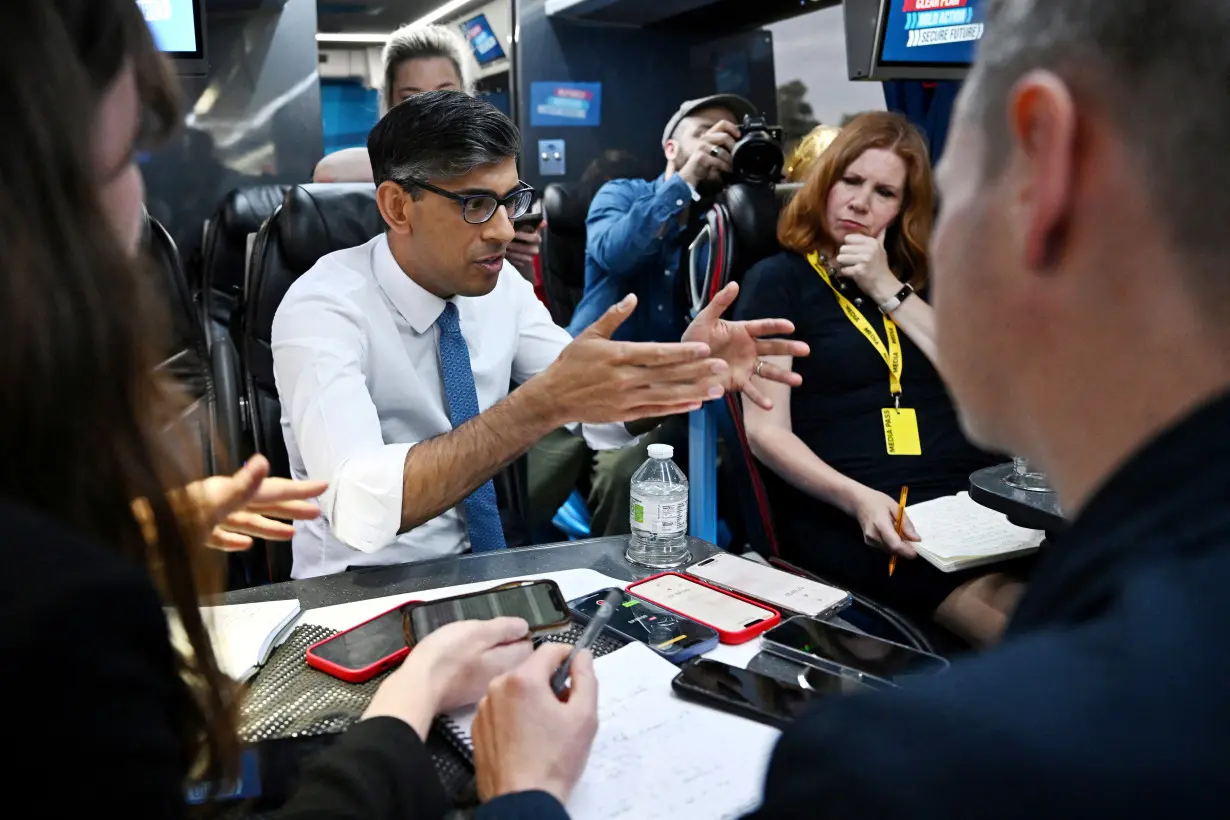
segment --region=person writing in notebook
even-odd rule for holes
[[[1224,801],[1225,763],[1230,756],[1230,711],[1225,698],[1230,568],[1230,342],[1230,95],[1230,5],[1218,0],[990,0],[979,56],[957,102],[950,139],[938,176],[943,202],[932,245],[937,351],[965,428],[974,441],[1024,455],[1044,468],[1073,522],[1043,558],[998,647],[957,660],[948,672],[893,692],[824,700],[784,732],[773,756],[756,820],[851,818],[1049,820],[1204,817]],[[556,726],[524,726],[523,736],[584,754],[585,723],[560,720]],[[524,789],[528,766],[511,753],[489,757],[484,778]],[[547,686],[536,682],[514,698],[488,697],[491,725],[532,704]],[[564,817],[558,806],[537,820]]]
[[[794,321],[797,336],[819,354],[796,362],[789,357],[766,357],[759,375],[796,371],[804,377],[802,387],[787,391],[768,381],[762,387],[773,399],[772,410],[743,402],[749,447],[762,465],[783,557],[837,585],[854,590],[915,617],[931,619],[978,647],[997,640],[1021,591],[1022,562],[1009,562],[985,569],[946,573],[917,557],[911,543],[919,539],[906,513],[898,536],[898,503],[902,486],[908,486],[910,503],[922,502],[967,490],[970,473],[996,460],[967,442],[935,365],[934,313],[926,300],[931,264],[928,251],[934,199],[930,160],[922,135],[900,114],[878,112],[855,117],[809,167],[800,190],[783,211],[777,231],[783,251],[756,264],[746,277],[736,316],[745,319],[779,315]],[[889,555],[902,557],[890,577]]]
[[[378,207],[389,230],[366,244],[326,256],[291,285],[272,322],[272,350],[287,448],[294,477],[327,481],[320,521],[307,522],[295,532],[293,577],[305,578],[362,566],[397,564],[506,546],[491,478],[545,435],[569,424],[597,450],[622,447],[636,441],[624,424],[693,410],[728,391],[748,390],[751,397],[765,402],[760,387],[749,384],[757,355],[807,355],[805,343],[761,338],[794,330],[790,322],[769,318],[743,323],[720,318],[739,290],[731,285],[672,343],[611,342],[611,336],[636,308],[635,296],[617,303],[575,340],[555,324],[527,281],[505,268],[514,219],[524,212],[534,194],[518,177],[519,132],[508,118],[488,103],[451,90],[414,95],[389,111],[369,136],[369,153],[376,171]],[[787,385],[800,383],[796,373],[777,375]]]

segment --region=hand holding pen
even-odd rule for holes
[[[623,593],[616,589],[612,589],[607,592],[605,599],[566,658],[555,671],[551,678],[551,687],[557,697],[562,697],[569,676],[572,663],[578,654],[582,651],[590,649],[612,617],[623,600]]]
[[[903,538],[903,526],[905,519],[905,510],[908,493],[908,486],[903,486],[899,497],[898,510],[895,522],[895,529],[898,539]],[[890,577],[894,574],[896,567],[898,557],[896,553],[893,553],[890,559],[888,571]]]
[[[480,706],[471,732],[475,751],[476,780],[480,799],[487,801],[505,794],[542,790],[565,804],[584,770],[598,726],[598,685],[590,651],[557,643],[545,643],[517,670],[494,681]],[[572,679],[562,698],[552,685],[563,667],[565,680]]]

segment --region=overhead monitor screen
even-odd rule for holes
[[[138,0],[138,4],[148,24],[159,49],[165,52],[189,55],[196,54],[199,50],[198,23],[196,15],[195,0]]]
[[[984,0],[885,0],[885,12],[880,23],[881,37],[879,61],[884,66],[910,66],[967,67],[973,62],[976,46],[984,32]]]
[[[476,59],[480,66],[485,66],[506,56],[504,51],[498,39],[495,35],[485,15],[480,14],[462,24],[462,28],[469,43]]]

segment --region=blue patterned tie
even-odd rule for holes
[[[449,302],[436,322],[440,331],[439,354],[445,397],[452,426],[456,429],[479,413],[477,394],[467,344],[462,334],[456,305]],[[474,491],[464,502],[466,522],[473,553],[504,549],[506,544],[499,514],[494,483],[489,480]]]

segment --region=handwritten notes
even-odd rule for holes
[[[599,683],[599,728],[585,772],[566,807],[573,820],[679,820],[696,817],[717,820],[741,817],[759,805],[764,776],[778,732],[763,725],[678,699],[670,686],[679,669],[643,645],[637,642],[594,661]],[[450,715],[448,719],[461,737],[468,739],[476,710],[469,709]]]
[[[679,820],[686,817],[731,818],[742,816],[759,804],[764,775],[778,732],[769,727],[678,699],[672,692],[671,682],[679,669],[641,644],[633,644],[594,662],[599,681],[599,729],[587,768],[567,807],[575,820],[658,820]]]
[[[953,496],[944,497],[908,507],[906,511],[922,540],[915,546],[920,555],[942,571],[949,572],[1013,558],[1036,551],[1044,538],[1044,532],[1016,527],[1002,514],[980,505],[963,492]]]

